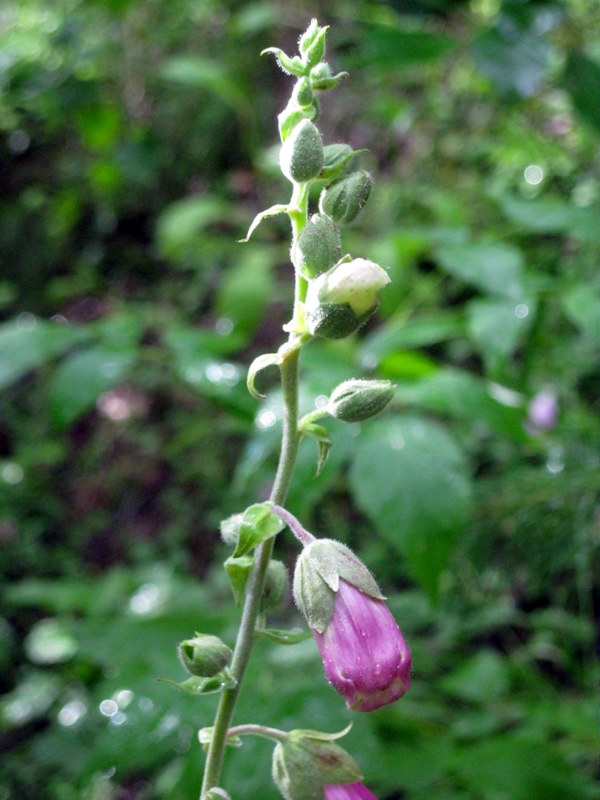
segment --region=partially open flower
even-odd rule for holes
[[[321,655],[327,679],[344,698],[348,707],[357,711],[371,711],[398,700],[409,689],[411,662],[410,651],[372,576],[364,565],[347,547],[333,540],[316,540],[305,547],[299,558],[294,579],[294,595],[297,605],[307,618]]]
[[[367,787],[363,784],[359,782],[350,784],[324,786],[324,800],[377,800]]]

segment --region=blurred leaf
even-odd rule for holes
[[[597,787],[590,781],[583,780],[576,768],[563,757],[558,748],[549,742],[532,740],[518,733],[510,732],[471,745],[457,756],[455,766],[465,783],[474,793],[492,797],[509,797],[513,800],[562,800],[566,797],[576,800],[587,800],[598,796]]]
[[[96,347],[71,355],[60,364],[52,375],[49,392],[49,408],[53,423],[60,429],[64,429],[85,412],[92,408],[101,395],[124,379],[136,357],[135,351],[114,350],[102,347]]]
[[[359,358],[365,367],[372,368],[378,364],[385,356],[394,351],[426,346],[458,336],[464,335],[464,318],[461,312],[440,311],[429,315],[424,315],[406,320],[403,314],[389,320],[372,333],[364,337],[359,346]]]
[[[561,82],[571,96],[574,105],[583,120],[595,129],[600,130],[600,65],[579,51],[570,51],[565,64]]]
[[[531,319],[533,312],[531,304],[526,302],[515,305],[515,301],[478,299],[471,301],[468,305],[468,326],[470,335],[472,339],[492,364],[496,364],[499,358],[505,358],[512,354],[519,344],[531,324]],[[519,310],[522,305],[523,311]]]
[[[595,243],[600,243],[600,226],[597,225],[599,209],[594,207],[581,207],[568,203],[556,196],[548,196],[527,200],[509,195],[499,195],[496,199],[506,217],[520,229],[536,233],[546,233],[565,234],[586,242]]]
[[[246,116],[251,115],[251,107],[248,101],[248,97],[241,84],[240,75],[233,76],[228,69],[228,65],[196,56],[178,56],[170,59],[162,64],[159,74],[163,79],[175,82],[187,87],[196,87],[208,90],[213,93],[234,110]]]
[[[561,294],[562,305],[569,319],[596,345],[600,346],[600,290],[588,284],[578,284],[565,293]]]
[[[436,371],[438,367],[437,363],[432,359],[418,352],[400,352],[396,351],[385,356],[379,367],[380,377],[398,380],[417,379]]]
[[[55,700],[60,690],[60,684],[57,677],[40,671],[26,673],[20,682],[11,692],[4,694],[0,701],[0,730],[5,730],[23,725],[45,714]]]
[[[190,197],[172,203],[159,215],[156,225],[156,236],[159,252],[165,258],[183,262],[189,255],[191,251],[199,249],[204,229],[211,224],[227,218],[228,212],[227,206],[220,200],[215,197]],[[195,261],[199,266],[207,267],[208,265],[200,258]]]
[[[89,332],[81,328],[62,325],[41,320],[28,315],[0,326],[0,388],[7,386],[29,371],[38,367],[57,356],[89,336]]]
[[[227,270],[219,287],[215,301],[215,311],[221,317],[233,321],[233,332],[242,334],[246,338],[252,333],[263,317],[267,302],[272,295],[273,283],[271,272],[274,258],[265,247],[257,248],[246,245],[240,253],[235,265]]]
[[[25,650],[30,660],[37,664],[50,664],[61,663],[72,658],[77,651],[77,644],[68,629],[57,619],[42,619],[32,627],[25,641]]]
[[[455,47],[453,40],[443,35],[423,31],[409,30],[388,26],[379,26],[371,24],[366,24],[362,26],[359,46],[353,57],[349,59],[352,64],[376,67],[380,70],[394,70],[415,63],[421,63],[442,58],[450,53]]]
[[[523,258],[521,252],[513,245],[502,243],[470,243],[447,245],[436,250],[436,257],[441,266],[454,277],[476,286],[484,291],[517,300],[521,300],[524,294],[523,283]]]
[[[413,574],[432,598],[437,598],[440,576],[447,567],[457,538],[468,519],[471,493],[469,475],[464,455],[444,430],[426,420],[416,417],[379,420],[364,428],[363,437],[358,441],[350,475],[350,485],[357,504],[370,519],[388,545],[405,557]]]
[[[507,660],[492,650],[483,649],[466,660],[458,667],[440,681],[441,688],[455,696],[473,702],[487,703],[504,695],[509,689],[509,664]]]
[[[528,437],[523,426],[526,414],[524,409],[504,405],[493,396],[484,380],[468,372],[450,368],[444,368],[423,377],[418,381],[409,384],[398,383],[395,397],[396,402],[416,404],[429,410],[449,415],[457,419],[470,420],[475,428],[484,427],[499,434],[521,442],[527,441]]]

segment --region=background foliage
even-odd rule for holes
[[[395,281],[384,293],[379,319],[352,341],[312,344],[305,352],[304,410],[341,380],[368,373],[399,385],[393,410],[361,428],[330,422],[335,445],[322,477],[314,480],[315,451],[305,442],[288,506],[308,527],[351,544],[373,568],[413,649],[414,688],[400,703],[356,720],[347,741],[364,768],[366,781],[381,800],[545,800],[597,798],[593,607],[598,588],[594,496],[597,471],[596,360],[599,346],[600,22],[596,0],[402,0],[332,3],[217,0],[9,0],[0,11],[0,254],[0,389],[0,571],[4,588],[0,608],[0,746],[5,749],[0,798],[187,800],[197,797],[202,756],[196,729],[211,722],[213,698],[193,701],[155,678],[182,679],[174,647],[196,629],[235,635],[236,619],[220,564],[226,553],[216,533],[220,519],[265,496],[272,477],[280,403],[275,386],[260,407],[246,392],[243,373],[251,358],[278,345],[291,298],[285,225],[269,220],[248,245],[236,245],[256,211],[288,197],[276,164],[276,114],[284,104],[290,83],[259,50],[274,44],[290,50],[312,15],[333,26],[329,41],[335,68],[349,70],[351,78],[325,102],[324,139],[370,148],[365,163],[378,176],[373,198],[344,241],[346,249],[385,264]],[[237,719],[290,727],[342,729],[349,717],[324,679],[314,644],[310,641],[288,648],[260,643]],[[248,742],[228,759],[227,785],[233,796],[272,799],[266,742]],[[556,418],[539,425],[529,403],[541,392],[558,406]],[[299,624],[292,606],[281,611],[279,626]],[[293,564],[294,545],[283,542],[279,554]]]

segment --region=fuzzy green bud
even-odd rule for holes
[[[293,183],[305,183],[316,177],[322,169],[324,161],[323,146],[321,137],[315,125],[309,119],[304,119],[295,126],[282,145],[280,152],[280,166],[282,173]]]
[[[194,638],[181,642],[178,648],[179,656],[182,664],[192,675],[209,678],[215,676],[225,668],[231,659],[232,651],[223,641],[214,635],[202,634],[197,634]]]
[[[341,241],[338,228],[330,217],[324,214],[314,214],[299,236],[297,246],[298,267],[304,276],[308,278],[313,278],[326,271],[336,263],[341,258]]]
[[[280,561],[272,559],[269,563],[267,570],[261,606],[262,610],[274,609],[280,606],[286,598],[289,590],[289,578],[287,570],[284,564]]]
[[[304,748],[296,743],[289,741],[277,743],[274,749],[272,763],[272,774],[273,780],[285,800],[321,800],[324,795],[324,784],[317,767],[310,753]]]
[[[319,204],[321,212],[330,215],[336,222],[345,223],[352,222],[356,217],[369,198],[372,186],[372,179],[369,173],[364,170],[359,170],[335,182],[321,193]]]
[[[337,386],[330,396],[327,410],[330,415],[345,422],[360,422],[378,414],[388,405],[392,398],[395,390],[394,386],[390,381],[375,380],[351,379]]]
[[[297,81],[292,93],[292,99],[299,107],[304,108],[310,107],[314,103],[315,97],[311,84],[308,78],[304,77]]]
[[[386,271],[373,262],[360,258],[341,262],[309,283],[305,305],[307,328],[312,335],[333,339],[342,338],[351,334],[367,321],[378,305],[377,292],[390,281]]]

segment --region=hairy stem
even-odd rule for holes
[[[256,548],[253,569],[247,585],[241,620],[230,668],[231,675],[236,682],[234,687],[223,690],[215,716],[213,734],[208,752],[200,797],[201,800],[212,787],[219,786],[223,765],[226,742],[230,725],[254,643],[254,634],[259,616],[267,569],[272,554],[274,539],[269,539]],[[283,354],[280,366],[284,408],[282,440],[278,466],[269,501],[276,505],[283,505],[290,485],[296,461],[300,437],[298,429],[298,394],[299,358],[302,341],[292,333]],[[303,185],[295,185],[289,214],[292,226],[292,254],[299,234],[307,222],[308,188]],[[298,322],[300,295],[305,296],[305,281],[296,270],[296,288],[294,308],[294,320]]]

